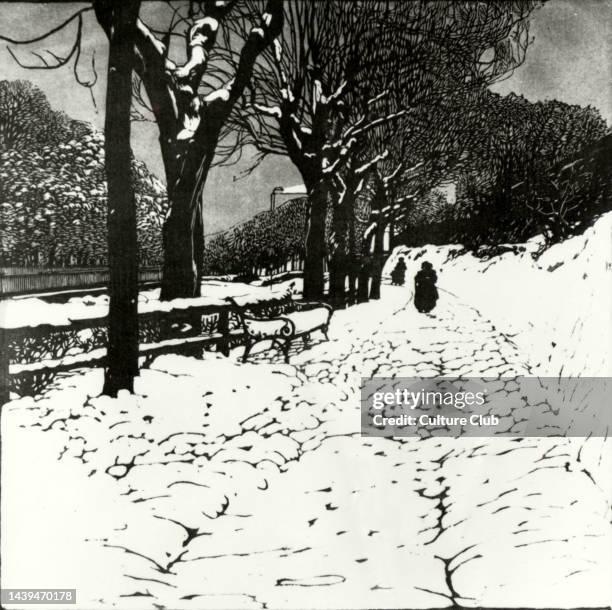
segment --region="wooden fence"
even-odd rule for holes
[[[65,325],[44,325],[5,329],[0,327],[0,404],[8,401],[11,388],[19,394],[36,394],[59,373],[81,367],[105,366],[106,342],[107,317],[76,319]],[[141,364],[145,364],[157,355],[172,353],[201,356],[203,350],[215,350],[227,356],[231,348],[244,343],[244,332],[229,305],[196,305],[168,312],[158,311],[139,314],[139,335]],[[247,307],[257,315],[279,315],[293,307],[293,299],[289,294]]]
[[[282,264],[269,267],[260,267],[254,266],[251,270],[254,275],[260,278],[279,276],[292,272],[302,272],[304,268],[304,259],[296,255],[288,259]]]
[[[7,296],[56,290],[103,287],[107,285],[109,280],[109,273],[107,268],[94,268],[90,269],[11,269],[6,272],[0,272],[0,295]],[[139,271],[139,283],[156,283],[161,281],[161,267],[142,267]]]

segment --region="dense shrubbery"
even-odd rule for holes
[[[248,274],[258,268],[267,269],[271,267],[279,267],[292,257],[303,257],[307,199],[301,198],[290,201],[273,211],[261,212],[249,221],[217,235],[206,243],[204,258],[204,273],[209,274],[221,274],[225,273]]]
[[[461,242],[474,251],[484,245],[523,241],[540,232],[551,244],[583,230],[597,214],[610,208],[610,136],[605,137],[606,125],[596,110],[552,101],[532,103],[517,95],[501,96],[490,93],[482,110],[482,128],[472,139],[466,160],[451,178],[457,185],[457,200],[451,205],[435,190],[418,200],[397,225],[400,233],[396,242],[410,244]],[[51,109],[43,93],[26,81],[0,81],[0,265],[98,265],[106,262],[106,193],[103,137],[88,125]],[[209,239],[204,256],[205,274],[249,274],[255,269],[280,267],[289,259],[303,256],[307,202],[305,198],[290,202],[272,212],[262,212],[249,221]],[[140,262],[156,265],[162,261],[161,228],[168,205],[163,184],[149,173],[145,165],[133,160],[138,219]],[[365,226],[356,227],[356,240]]]
[[[28,81],[0,81],[0,150],[15,149],[35,149],[46,145],[55,146],[82,134],[85,129],[85,124],[71,119],[64,113],[52,110],[43,92]]]
[[[97,265],[106,263],[106,186],[104,174],[104,149],[103,136],[86,123],[71,120],[63,114],[52,110],[43,94],[29,83],[1,81],[0,87],[0,263],[7,265]],[[135,160],[132,165],[137,204],[139,248],[141,262],[151,264],[161,263],[161,227],[167,206],[164,185],[149,172],[144,164]]]
[[[400,240],[408,244],[439,243],[462,243],[474,252],[482,246],[523,241],[537,234],[543,234],[547,244],[555,243],[584,230],[598,213],[610,209],[610,136],[604,137],[607,126],[595,109],[569,105],[556,101],[532,103],[517,95],[501,96],[491,94],[483,111],[483,130],[470,152],[468,162],[456,176],[457,198],[453,205],[433,194],[419,202],[408,214]]]

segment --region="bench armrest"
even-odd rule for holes
[[[276,338],[276,337],[286,339],[295,335],[295,327],[292,321],[282,317],[270,319],[260,319],[243,316],[243,324],[245,332],[250,339],[254,341]]]
[[[294,335],[299,336],[306,334],[318,329],[327,329],[331,315],[331,308],[323,307],[317,307],[311,309],[291,312],[280,318],[291,322],[293,326],[293,331]]]

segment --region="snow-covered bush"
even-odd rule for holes
[[[263,268],[280,266],[292,257],[303,255],[305,235],[307,198],[300,198],[288,202],[274,211],[261,212],[250,220],[218,235],[207,243],[204,258],[204,272],[210,274],[231,273],[249,273],[254,267]]]
[[[0,87],[0,263],[15,265],[43,265],[52,266],[105,264],[106,258],[106,186],[104,170],[104,136],[85,123],[70,120],[62,114],[51,110],[43,94],[29,83],[1,81]],[[136,195],[140,256],[142,263],[157,264],[162,260],[161,227],[168,205],[163,184],[151,174],[143,163],[134,159],[132,166]],[[44,129],[29,128],[31,122],[47,121]],[[12,110],[15,103],[20,109],[19,113]]]

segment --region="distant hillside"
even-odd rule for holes
[[[105,264],[107,251],[106,240],[106,185],[104,173],[104,136],[86,123],[74,120],[52,109],[43,93],[28,81],[0,81],[0,265],[38,265],[53,266]],[[140,262],[146,264],[158,264],[162,259],[161,228],[168,205],[164,186],[141,162],[134,160],[132,164],[136,195]]]

